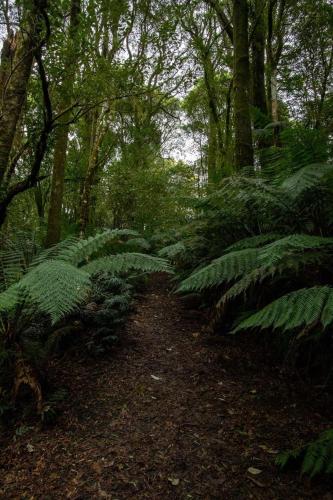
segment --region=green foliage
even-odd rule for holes
[[[281,453],[276,460],[277,465],[281,468],[285,468],[290,464],[296,461],[302,460],[301,472],[312,477],[322,473],[333,474],[333,429],[330,429],[321,434],[321,435],[318,439],[299,448],[294,450]]]
[[[287,192],[291,196],[295,199],[307,191],[319,186],[329,174],[332,174],[332,165],[326,164],[312,164],[305,166],[289,177],[282,183],[281,188]]]
[[[321,287],[315,287],[302,289],[283,296],[270,304],[238,325],[236,331],[255,327],[266,328],[279,328],[283,330],[291,330],[305,326],[310,327],[319,324],[324,328],[328,327],[333,321],[333,288],[326,286]]]
[[[101,271],[108,271],[114,273],[124,273],[134,270],[145,272],[155,272],[159,271],[170,272],[170,268],[165,260],[147,255],[135,253],[123,253],[116,255],[98,258],[80,267],[77,266],[91,256],[99,252],[111,241],[117,238],[137,234],[127,230],[108,230],[86,240],[70,240],[67,244],[63,242],[51,250],[47,250],[37,257],[24,276],[0,294],[0,311],[8,312],[18,307],[23,308],[29,304],[37,307],[40,312],[49,314],[54,324],[75,309],[86,298],[91,287],[91,275]]]
[[[97,259],[83,266],[81,269],[90,274],[94,274],[103,271],[114,273],[125,273],[134,270],[144,272],[166,272],[170,273],[171,269],[168,263],[163,259],[144,254],[136,253],[121,253],[117,255],[104,257]]]
[[[124,322],[131,309],[131,304],[133,291],[133,287],[124,279],[113,275],[105,271],[94,276],[92,289],[90,298],[93,308],[82,308],[79,315],[80,319],[84,326],[84,330],[89,330],[89,334],[84,341],[87,349],[89,353],[95,356],[103,354],[114,346],[119,340],[118,332],[119,328]]]
[[[23,307],[25,302],[35,304],[41,312],[49,314],[54,324],[62,317],[74,310],[78,304],[82,302],[87,295],[90,284],[90,275],[68,263],[59,260],[48,260],[33,268],[17,283],[11,286],[0,295],[0,311],[5,312],[11,310],[20,305]]]
[[[318,249],[324,246],[333,247],[333,239],[306,235],[290,235],[263,246],[259,249],[255,247],[260,245],[267,238],[258,237],[242,240],[237,244],[230,247],[231,251],[218,259],[214,260],[211,264],[201,269],[182,282],[178,290],[181,292],[201,290],[243,277],[248,273],[259,268],[264,272],[270,271],[272,274],[278,270],[272,268],[288,257],[295,256],[294,265],[296,269],[298,264],[297,257],[300,254],[302,258],[304,250],[309,250]],[[246,245],[248,241],[250,246],[242,250],[232,251],[232,248],[241,248]],[[268,241],[273,237],[270,235]]]
[[[182,241],[176,243],[174,243],[163,248],[159,250],[158,255],[163,258],[166,258],[170,260],[173,260],[180,256],[185,252],[186,252],[186,247]]]
[[[57,260],[62,260],[76,266],[88,259],[88,258],[102,249],[110,242],[123,237],[132,236],[137,236],[137,232],[125,229],[118,229],[114,230],[108,230],[100,233],[95,236],[92,236],[84,240],[76,240],[70,243],[67,247],[65,244],[63,249],[58,247]]]
[[[251,248],[256,248],[261,247],[276,240],[280,240],[283,236],[280,234],[266,233],[268,234],[262,234],[244,238],[240,240],[226,248],[225,252],[229,252],[246,249]]]
[[[255,249],[245,249],[225,255],[215,260],[208,266],[196,272],[182,282],[178,289],[179,292],[195,291],[199,291],[204,289],[222,284],[224,282],[229,282],[241,276],[245,273],[250,271],[255,267],[258,256],[258,251]]]

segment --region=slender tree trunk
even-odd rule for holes
[[[61,233],[61,220],[63,197],[67,147],[68,147],[69,124],[67,123],[70,118],[68,111],[63,117],[64,125],[60,125],[56,131],[53,164],[53,170],[47,230],[46,242],[46,246],[50,246],[57,243],[60,239]],[[68,51],[65,64],[66,73],[69,73],[70,77],[66,79],[60,89],[61,99],[59,107],[60,112],[70,107],[72,96],[75,74],[75,66],[77,54],[77,50],[76,37],[79,25],[79,19],[81,8],[81,0],[72,0],[71,5],[71,12],[69,32]]]
[[[248,7],[247,0],[233,0],[233,26],[234,30],[233,34],[234,46],[234,109],[235,131],[235,164],[236,170],[245,166],[253,165],[253,153],[252,134],[249,103],[249,85],[250,79],[249,56],[248,33]]]
[[[255,8],[254,29],[252,45],[252,65],[253,105],[261,111],[265,115],[267,114],[267,110],[265,86],[265,40],[266,36],[265,31],[265,23],[264,19],[265,5],[265,0],[255,0]]]
[[[325,99],[327,93],[328,87],[328,80],[330,75],[332,71],[333,61],[333,46],[331,49],[330,57],[328,63],[325,64],[324,71],[323,80],[321,85],[320,98],[318,103],[318,107],[316,115],[315,126],[316,130],[321,128],[322,116],[324,107]]]
[[[93,114],[93,121],[91,125],[91,133],[90,144],[89,159],[84,181],[83,183],[80,207],[80,236],[84,237],[90,218],[91,193],[98,167],[98,158],[99,150],[103,136],[98,126],[98,121],[100,118],[100,113],[96,110]]]
[[[232,136],[231,132],[232,132],[231,128],[232,110],[232,99],[233,83],[232,79],[229,84],[228,90],[226,98],[226,104],[225,127],[225,144],[226,158],[226,162],[228,170],[232,164],[232,153],[231,140]]]
[[[272,68],[271,75],[271,111],[272,121],[274,122],[278,122],[279,120],[278,107],[278,100],[277,79],[277,70],[276,68]]]
[[[224,154],[223,139],[220,120],[218,111],[217,94],[215,86],[214,71],[213,65],[208,53],[202,55],[204,71],[204,77],[208,100],[209,114],[209,126],[208,149],[208,181],[210,185],[216,184],[218,179],[218,171],[221,167]]]
[[[217,181],[217,148],[218,150],[217,141],[217,136],[216,123],[214,117],[210,110],[209,115],[209,125],[208,148],[207,162],[208,172],[208,188],[212,188],[216,185]]]

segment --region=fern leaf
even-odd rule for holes
[[[119,273],[128,272],[134,270],[145,272],[164,272],[171,273],[171,268],[167,261],[163,259],[145,254],[135,253],[120,253],[122,254],[113,255],[97,259],[80,268],[91,275],[101,271],[105,271],[113,273]]]
[[[238,281],[223,295],[216,305],[217,309],[223,308],[226,303],[234,299],[240,295],[245,293],[250,287],[262,282],[266,277],[273,275],[276,269],[263,267],[260,267],[253,270]]]
[[[78,265],[93,254],[97,252],[101,249],[108,243],[118,238],[126,236],[138,236],[135,231],[124,229],[117,229],[115,230],[108,230],[88,238],[89,239],[75,241],[70,245],[59,251],[56,258],[74,265]]]
[[[328,286],[317,287],[307,288],[301,289],[283,296],[248,318],[239,325],[234,331],[238,331],[255,327],[264,328],[280,328],[283,330],[288,330],[311,325],[317,322],[321,322],[324,328],[333,322],[333,288]]]
[[[12,309],[18,302],[21,296],[24,295],[25,299],[36,304],[41,311],[47,314],[51,317],[53,323],[57,322],[60,318],[74,310],[84,299],[90,286],[90,278],[88,274],[81,270],[67,263],[54,260],[48,260],[34,268],[23,277],[20,282],[14,285],[0,295],[0,310],[7,310]]]
[[[269,233],[267,234],[263,234],[257,235],[250,237],[245,238],[240,240],[228,247],[225,251],[226,253],[228,252],[241,250],[249,248],[257,248],[285,237],[281,234],[275,233]]]
[[[130,248],[132,250],[136,250],[149,251],[151,247],[150,243],[144,238],[138,238],[140,237],[136,238],[132,238],[127,240],[125,244],[125,246]]]
[[[302,465],[301,470],[302,474],[306,474],[312,477],[321,473],[333,474],[333,429],[329,429],[320,435],[318,439],[294,450],[281,453],[277,458],[276,463],[281,468],[285,468],[289,463],[302,458]]]
[[[322,164],[318,163],[316,164],[311,164],[305,166],[289,177],[282,183],[282,189],[288,192],[288,194],[294,198],[296,198],[308,190],[317,187],[322,181],[324,177],[328,174],[333,172],[333,165],[327,164]]]
[[[224,282],[229,282],[251,271],[257,266],[258,250],[256,249],[246,249],[227,254],[215,260],[209,265],[194,273],[181,283],[178,289],[179,292],[198,291],[222,284]]]
[[[324,247],[329,247],[333,246],[333,238],[329,238],[302,234],[293,234],[295,235],[290,235],[266,245],[260,249],[260,254],[258,259],[261,264],[268,266],[274,265],[278,262],[289,252],[302,252],[308,250],[318,249]]]
[[[166,258],[171,260],[176,258],[180,256],[182,254],[186,252],[186,248],[183,242],[178,242],[176,243],[168,246],[161,249],[158,253],[159,257]]]

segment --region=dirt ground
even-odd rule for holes
[[[52,368],[55,380],[70,392],[62,413],[54,426],[42,429],[35,427],[15,440],[8,436],[2,438],[0,457],[0,498],[7,499],[152,499],[284,499],[333,499],[332,485],[325,481],[302,478],[296,470],[281,474],[274,464],[277,451],[290,447],[312,436],[317,431],[331,426],[329,406],[324,399],[314,400],[311,392],[287,385],[276,368],[256,355],[250,343],[225,340],[210,342],[201,331],[205,318],[196,311],[184,308],[181,299],[168,292],[168,283],[164,277],[157,276],[136,304],[136,309],[127,323],[122,344],[112,355],[96,360],[72,354],[56,362]]]

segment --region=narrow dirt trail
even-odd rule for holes
[[[172,499],[323,498],[323,492],[297,479],[296,473],[279,476],[273,464],[275,446],[286,442],[286,436],[298,428],[303,418],[304,408],[285,410],[289,400],[278,394],[280,384],[247,363],[245,358],[236,360],[234,351],[210,345],[203,341],[199,333],[201,325],[194,311],[184,310],[180,300],[168,293],[165,278],[157,278],[141,298],[126,327],[126,344],[110,359],[71,362],[59,375],[61,382],[69,387],[70,397],[65,410],[53,428],[34,430],[3,447],[0,455],[0,497],[6,499],[92,499],[96,498],[123,499]],[[249,466],[263,471],[255,476],[248,471]]]

